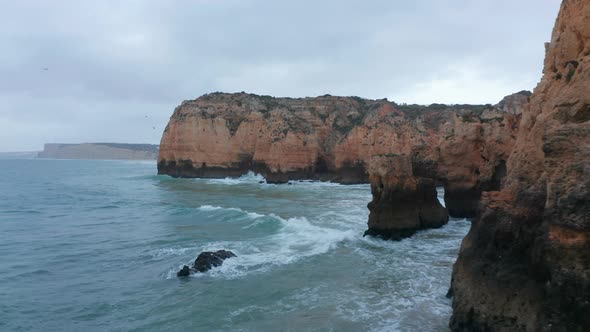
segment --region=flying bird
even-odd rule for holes
[[[40,69],[43,69],[41,70],[48,71],[48,68],[44,67]]]

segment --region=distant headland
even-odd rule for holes
[[[45,143],[44,150],[38,153],[37,158],[73,159],[111,159],[134,160],[154,160],[158,157],[159,145],[149,144],[106,143],[87,143],[73,144],[51,143]]]

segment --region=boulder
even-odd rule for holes
[[[226,250],[219,250],[217,251],[209,251],[201,252],[196,259],[194,263],[192,268],[186,265],[184,265],[182,269],[177,272],[177,277],[182,277],[189,276],[193,272],[205,272],[215,267],[221,266],[224,260],[236,256],[233,252]]]
[[[224,250],[220,250],[212,252],[203,252],[199,254],[194,263],[194,269],[199,272],[204,272],[210,270],[211,268],[221,266],[224,260],[228,258],[235,257],[237,256],[233,252]]]
[[[179,277],[183,277],[191,275],[190,274],[190,270],[189,266],[186,265],[185,264],[181,270],[177,272],[177,276]]]

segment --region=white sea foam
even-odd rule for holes
[[[208,183],[215,184],[235,185],[244,184],[263,184],[267,185],[266,180],[262,174],[257,174],[251,171],[248,172],[248,173],[236,178],[227,177],[222,179],[208,179],[204,180]],[[339,183],[327,181],[307,180],[292,180],[287,183],[292,185],[318,187],[344,187],[352,189],[365,188],[369,189],[369,184],[365,184],[345,185]],[[203,179],[197,179],[198,182]],[[284,185],[283,183],[278,185]]]
[[[221,179],[210,179],[206,180],[208,183],[217,184],[235,185],[240,184],[250,183],[254,183],[258,184],[258,183],[262,182],[266,183],[266,179],[260,174],[256,174],[250,171],[246,174],[241,176],[238,178],[232,178],[228,177]]]
[[[328,181],[306,180],[292,180],[288,182],[293,185],[297,185],[311,187],[338,187],[351,189],[355,190],[360,188],[369,190],[370,186],[369,184],[355,184],[351,185],[347,184],[342,184],[334,182]]]
[[[205,205],[198,207],[199,210],[206,211],[213,211],[223,209],[222,207],[216,206],[206,205]]]
[[[437,192],[437,197],[439,201],[443,207],[446,207],[444,199],[444,195],[445,191],[444,192],[444,187],[438,187],[436,188]]]
[[[189,252],[193,252],[199,249],[195,247],[185,247],[183,248],[163,248],[150,251],[150,252],[147,253],[154,258],[158,258],[172,256],[184,255]]]
[[[279,223],[280,227],[267,235],[254,240],[211,242],[195,251],[227,249],[236,253],[237,257],[225,260],[223,265],[205,273],[194,274],[193,278],[210,278],[233,279],[271,271],[287,264],[301,264],[306,259],[327,253],[342,245],[350,247],[355,254],[370,262],[374,269],[383,272],[383,278],[373,274],[368,280],[367,289],[350,289],[334,294],[328,286],[324,295],[322,288],[312,288],[276,302],[269,306],[254,305],[241,308],[231,313],[232,317],[259,311],[281,313],[300,310],[301,306],[311,309],[315,304],[320,308],[325,305],[322,301],[323,296],[330,296],[337,317],[342,320],[356,322],[372,322],[365,326],[370,331],[401,330],[406,327],[437,320],[438,316],[448,316],[449,307],[444,298],[445,287],[440,287],[440,277],[432,273],[432,269],[447,269],[452,262],[445,258],[432,258],[440,255],[441,250],[455,249],[457,240],[452,228],[465,226],[466,221],[451,220],[452,224],[442,228],[418,233],[412,238],[397,242],[381,240],[369,237],[362,238],[362,231],[366,229],[367,211],[364,204],[359,205],[358,201],[369,201],[370,195],[360,194],[336,202],[332,209],[308,219],[303,217],[285,218],[272,214],[255,217],[246,228],[270,222]],[[180,264],[166,273],[167,278],[176,278],[176,272],[185,264]],[[294,185],[318,186],[335,185],[314,182],[298,182]],[[205,211],[214,211],[226,208],[207,205],[199,208]],[[234,207],[226,210],[240,211],[245,214],[250,213]],[[439,199],[444,205],[443,193],[439,190]],[[388,291],[366,291],[383,289]]]
[[[326,253],[333,249],[341,242],[353,240],[360,235],[355,230],[341,230],[333,228],[318,226],[303,217],[285,219],[272,214],[267,216],[272,220],[280,222],[281,228],[275,233],[255,240],[245,241],[212,242],[202,247],[199,251],[212,251],[221,249],[232,250],[238,257],[225,260],[222,266],[213,269],[205,274],[194,274],[195,278],[207,275],[214,277],[229,278],[229,279],[241,277],[247,274],[267,271],[277,266],[294,263],[305,258]],[[181,264],[165,273],[165,278],[174,278],[177,271],[185,264]],[[253,223],[265,222],[258,220]]]
[[[352,231],[343,231],[315,226],[310,223],[304,218],[293,218],[285,220],[280,218],[283,227],[278,233],[254,242],[229,244],[230,248],[234,244],[237,257],[227,261],[220,268],[211,271],[211,275],[229,278],[239,277],[252,272],[264,272],[275,266],[294,263],[304,258],[326,253],[337,246],[340,242],[353,239],[357,234]],[[211,244],[208,249],[219,248],[221,244]]]
[[[202,211],[217,211],[219,210],[234,211],[243,213],[249,217],[253,219],[264,217],[264,215],[258,213],[245,211],[241,209],[237,208],[226,208],[218,206],[204,205],[197,208]]]
[[[365,209],[361,210],[356,210],[343,212],[339,212],[331,211],[320,214],[317,217],[320,224],[325,225],[334,226],[340,228],[354,230],[359,234],[362,234],[366,228],[368,215],[368,211]]]

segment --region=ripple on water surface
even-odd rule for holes
[[[451,308],[445,296],[450,281],[451,267],[470,224],[464,220],[452,220],[443,228],[419,232],[414,237],[398,242],[387,242],[363,236],[368,215],[366,205],[371,198],[369,186],[297,181],[289,185],[266,184],[262,177],[250,174],[238,179],[176,179],[155,175],[154,163],[102,161],[47,160],[29,160],[16,162],[0,161],[0,166],[13,176],[0,184],[0,233],[7,234],[0,245],[0,325],[3,330],[73,330],[154,331],[180,329],[187,330],[240,330],[245,331],[306,330],[445,331]],[[182,265],[191,263],[202,250],[229,249],[239,256],[225,261],[222,266],[191,278],[179,279],[174,275]]]

